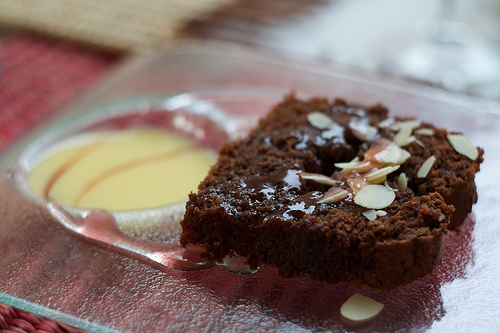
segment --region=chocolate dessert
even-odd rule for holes
[[[198,193],[191,193],[182,224],[181,245],[199,244],[206,248],[208,258],[221,262],[225,256],[244,256],[252,268],[265,264],[277,267],[282,277],[303,277],[333,283],[344,281],[354,285],[366,285],[382,289],[391,289],[431,273],[442,257],[443,237],[447,231],[460,225],[477,199],[474,178],[482,161],[483,150],[475,147],[464,137],[416,120],[392,118],[385,107],[379,105],[368,107],[347,104],[344,100],[329,101],[318,97],[304,102],[291,95],[272,110],[246,138],[224,144],[218,160],[200,186]]]

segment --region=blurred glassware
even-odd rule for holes
[[[500,48],[480,35],[467,23],[456,20],[457,0],[440,0],[440,6],[437,19],[432,21],[423,21],[417,24],[416,30],[418,38],[396,52],[395,56],[383,66],[386,70],[418,80],[432,83],[450,90],[464,92],[488,98],[500,98]]]

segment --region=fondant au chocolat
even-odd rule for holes
[[[429,274],[441,262],[444,233],[461,225],[477,199],[474,177],[481,165],[483,150],[472,146],[472,156],[467,157],[451,144],[448,131],[411,119],[399,119],[390,117],[386,108],[380,105],[366,107],[348,104],[344,101],[315,98],[303,101],[290,94],[270,112],[246,138],[224,144],[217,162],[199,187],[198,192],[190,195],[182,225],[181,245],[199,244],[207,249],[207,258],[221,262],[224,257],[236,255],[246,257],[252,269],[264,264],[277,267],[280,275],[288,278],[304,276],[308,278],[333,283],[343,281],[355,285],[366,285],[382,289],[391,289]]]

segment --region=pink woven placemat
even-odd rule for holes
[[[17,309],[5,304],[0,303],[0,333],[21,333],[25,332],[34,333],[81,333],[86,332],[65,324],[49,319],[24,311]]]
[[[66,42],[54,40],[32,35],[21,34],[8,37],[0,45],[0,154],[9,146],[40,123],[50,117],[65,104],[75,97],[102,75],[108,71],[118,58],[96,53],[79,46]],[[0,332],[83,332],[67,325],[17,309],[5,304],[0,303]]]
[[[67,42],[50,39],[32,35],[21,34],[8,37],[0,44],[0,153],[39,123],[54,113],[103,74],[117,61],[117,57],[113,57],[93,52],[85,48]]]

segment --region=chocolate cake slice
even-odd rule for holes
[[[482,160],[483,150],[475,147],[464,137],[412,119],[396,119],[389,117],[387,109],[382,106],[363,107],[336,100],[332,102],[319,98],[302,101],[291,95],[272,110],[246,138],[225,144],[216,163],[199,187],[199,191],[190,195],[182,225],[181,245],[199,244],[205,247],[209,258],[221,262],[225,256],[245,256],[253,269],[264,263],[277,267],[282,277],[304,277],[332,283],[343,281],[356,285],[364,284],[381,289],[391,289],[431,273],[442,257],[443,237],[447,230],[458,227],[470,211],[477,198],[474,178]]]

